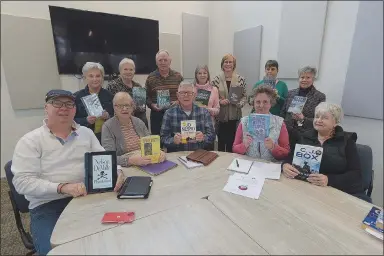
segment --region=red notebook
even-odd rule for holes
[[[102,223],[130,223],[134,221],[135,219],[135,213],[133,212],[108,212],[107,214],[106,212],[102,219]]]

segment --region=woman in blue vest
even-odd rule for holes
[[[269,123],[268,127],[263,129],[268,136],[260,140],[256,139],[256,134],[259,129],[253,124],[249,124],[249,116],[242,117],[237,129],[235,139],[233,146],[233,152],[241,154],[245,154],[252,157],[272,161],[281,160],[287,157],[290,150],[288,133],[283,118],[272,114],[270,112],[271,107],[276,104],[277,94],[275,90],[266,85],[260,85],[254,91],[253,100],[255,112],[257,114],[264,114],[269,119]],[[251,113],[250,116],[254,116],[255,115]]]

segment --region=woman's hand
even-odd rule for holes
[[[296,121],[300,121],[304,120],[304,115],[302,113],[298,113],[296,114],[292,114],[293,119],[298,120]]]
[[[287,178],[291,178],[291,179],[297,176],[300,172],[294,167],[290,164],[289,163],[285,163],[283,166],[283,173]]]
[[[105,109],[102,114],[102,119],[106,120],[109,119],[109,114]]]
[[[264,140],[264,144],[267,149],[272,150],[274,147],[274,141],[269,137]]]
[[[253,140],[252,136],[248,133],[247,132],[243,142],[244,146],[248,149],[248,148],[251,144]]]
[[[61,188],[61,193],[70,195],[74,197],[84,196],[88,194],[87,193],[85,185],[82,181],[81,183],[72,183],[64,184]]]
[[[114,192],[118,192],[123,184],[125,180],[125,178],[124,174],[120,169],[120,173],[119,171],[118,176],[116,184],[114,190]]]
[[[128,158],[128,164],[138,166],[144,166],[150,164],[151,164],[151,157],[145,156],[143,157],[139,154],[134,154]]]
[[[222,99],[219,101],[220,105],[227,105],[231,102],[227,99]]]
[[[96,120],[96,117],[94,116],[87,116],[87,122],[90,124],[94,124]]]
[[[160,151],[159,163],[164,162],[166,159],[166,153],[164,151]]]
[[[313,184],[315,185],[322,186],[327,186],[328,182],[328,177],[326,175],[320,174],[310,174],[306,181],[308,181]]]

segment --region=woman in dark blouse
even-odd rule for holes
[[[299,144],[315,146],[324,148],[320,167],[319,174],[310,174],[307,181],[315,185],[322,186],[330,186],[350,194],[358,196],[363,193],[362,177],[360,164],[355,141],[357,137],[355,133],[345,133],[339,124],[342,114],[342,110],[339,105],[323,102],[318,105],[315,110],[315,115],[313,123],[314,128],[307,131],[302,134],[298,141]],[[291,147],[290,155],[282,165],[283,174],[289,178],[293,178],[300,173],[296,168],[291,165],[293,158],[293,154],[295,147]]]

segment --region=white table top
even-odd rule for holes
[[[90,195],[85,197],[73,199],[63,212],[58,221],[52,234],[51,242],[54,248],[49,254],[268,254],[383,254],[383,243],[365,232],[361,228],[362,221],[373,205],[330,187],[318,187],[302,181],[286,179],[283,175],[279,181],[266,180],[259,201],[227,193],[222,190],[231,172],[226,170],[234,157],[250,158],[234,154],[219,152],[220,157],[208,166],[194,169],[186,169],[176,158],[182,155],[187,155],[187,151],[167,154],[168,159],[179,163],[178,167],[153,178],[154,182],[148,199],[118,200],[114,192]],[[112,224],[100,224],[104,213],[110,211],[136,211],[136,222],[122,225]],[[147,176],[147,174],[134,168],[126,168],[124,172],[126,176],[139,175]],[[161,238],[158,243],[155,238]],[[212,244],[204,243],[209,240]]]

